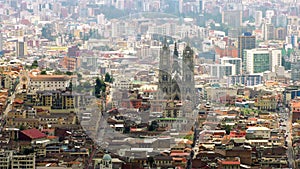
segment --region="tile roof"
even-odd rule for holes
[[[31,138],[32,139],[37,139],[46,137],[46,135],[37,129],[26,129],[28,130],[24,130],[20,132],[27,136]]]
[[[240,165],[240,161],[221,161],[221,164],[224,165]]]

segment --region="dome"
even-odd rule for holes
[[[106,161],[111,161],[112,159],[110,155],[109,154],[105,154],[103,157],[103,160]]]

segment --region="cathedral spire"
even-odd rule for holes
[[[177,59],[178,57],[177,43],[175,42],[174,46],[174,50],[173,57]]]
[[[164,38],[163,44],[163,48],[168,48],[168,45],[166,35]]]

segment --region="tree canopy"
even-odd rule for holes
[[[97,78],[96,80],[95,91],[95,95],[98,99],[99,98],[102,96],[99,94],[104,93],[105,93],[106,89],[106,85],[104,81],[102,80],[104,79]]]

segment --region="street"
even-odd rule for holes
[[[288,135],[288,137],[286,139],[288,147],[287,151],[287,155],[289,164],[289,167],[294,168],[292,169],[296,168],[294,158],[294,152],[292,142],[292,114],[289,110],[288,112],[288,116],[287,131],[286,131]]]

